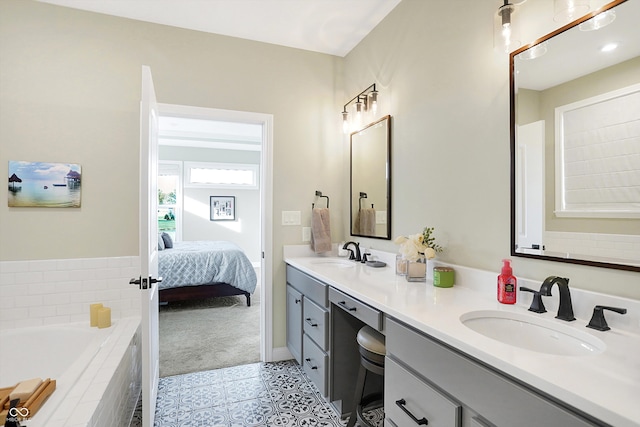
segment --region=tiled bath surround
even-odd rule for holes
[[[32,326],[81,322],[89,322],[89,304],[98,302],[112,309],[114,334],[95,357],[48,422],[46,427],[110,427],[116,425],[128,425],[140,394],[141,380],[140,329],[140,290],[129,283],[130,279],[139,275],[139,257],[118,257],[54,260],[12,261],[0,261],[0,329],[11,329]]]
[[[112,319],[116,319],[133,315],[138,316],[140,311],[140,293],[137,287],[129,284],[130,278],[139,276],[139,257],[115,257],[54,260],[4,261],[0,262],[0,329],[8,329],[31,326],[89,321],[89,304],[99,302],[112,309]]]
[[[59,407],[47,423],[47,427],[108,427],[129,425],[141,391],[141,358],[140,317],[130,317],[118,320],[112,327],[117,329],[76,383],[75,387],[67,396],[64,403]]]

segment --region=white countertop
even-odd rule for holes
[[[640,331],[639,318],[640,302],[632,300],[571,289],[577,321],[565,322],[554,318],[557,310],[557,288],[553,290],[553,296],[544,298],[548,313],[536,314],[527,311],[529,299],[516,305],[503,305],[496,301],[495,273],[487,272],[456,266],[456,285],[452,288],[435,288],[429,279],[425,282],[407,282],[404,277],[397,276],[392,263],[383,268],[372,268],[356,262],[354,267],[336,267],[336,265],[317,263],[319,257],[290,256],[285,252],[285,262],[401,321],[483,362],[613,426],[640,426]],[[459,319],[462,314],[478,310],[511,311],[543,317],[603,340],[607,347],[603,353],[583,356],[559,356],[522,349],[486,337],[466,327]],[[602,333],[585,327],[589,320],[593,301],[597,304],[624,307],[628,309],[628,317],[622,322],[614,317],[625,317],[608,311],[604,312],[611,330]],[[517,285],[534,287],[522,280]],[[519,292],[518,298],[528,298]],[[575,309],[581,303],[586,306]],[[617,327],[616,321],[625,327]]]

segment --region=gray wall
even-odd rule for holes
[[[251,262],[260,264],[260,189],[251,190],[245,189],[214,189],[185,187],[183,191],[183,229],[182,240],[186,241],[203,240],[224,240],[234,242],[243,249]],[[260,164],[260,152],[183,147],[159,146],[159,160],[171,160],[201,162]],[[209,205],[211,196],[236,196],[236,221],[211,221],[209,217]]]
[[[348,139],[341,134],[340,112],[345,101],[376,81],[380,95],[380,115],[393,114],[392,191],[392,236],[417,232],[426,225],[433,226],[439,243],[447,248],[440,259],[498,272],[501,259],[509,256],[509,85],[507,57],[493,51],[493,19],[500,2],[489,0],[405,0],[359,45],[344,58],[67,9],[27,0],[0,1],[0,175],[6,175],[8,160],[55,161],[81,163],[84,175],[82,209],[10,209],[0,202],[0,261],[138,255],[138,158],[140,79],[141,64],[151,65],[159,102],[274,114],[273,185],[273,236],[274,334],[274,347],[285,346],[285,270],[282,261],[283,244],[301,244],[301,228],[279,225],[282,210],[302,210],[303,225],[308,224],[315,189],[331,197],[333,241],[348,238],[349,211],[348,176]],[[639,274],[517,258],[513,262],[515,274],[541,280],[554,273],[571,277],[572,285],[640,299]],[[551,0],[523,4],[531,41],[553,28]],[[394,243],[360,238],[367,246],[396,252]],[[6,187],[1,188],[0,199],[6,198]]]
[[[437,258],[446,261],[498,272],[501,259],[510,255],[509,122],[509,91],[508,56],[495,53],[493,46],[493,21],[500,2],[491,0],[447,1],[404,0],[345,59],[344,85],[346,94],[352,96],[375,81],[380,92],[380,114],[393,114],[392,145],[392,236],[416,233],[424,226],[435,226],[435,238],[447,249]],[[640,288],[637,273],[518,258],[513,259],[514,274],[542,281],[549,275],[563,274],[571,279],[572,286],[636,298],[640,298]],[[517,11],[521,25],[521,41],[531,42],[562,25],[553,21],[553,0],[537,0],[524,3]],[[394,243],[362,238],[367,246],[392,251],[398,250]],[[601,6],[604,2],[592,2],[592,9]]]

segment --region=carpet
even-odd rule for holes
[[[192,301],[170,303],[159,308],[159,331],[160,377],[164,377],[217,369],[260,361],[260,291],[258,286],[251,297],[251,307],[246,306],[245,296],[235,296],[203,299]]]

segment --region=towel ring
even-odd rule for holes
[[[359,210],[362,210],[362,200],[363,198],[367,198],[367,193],[363,192],[360,192],[359,195]],[[373,208],[373,205],[372,206]]]
[[[329,207],[329,197],[327,196],[323,196],[321,191],[317,191],[316,189],[315,194],[316,197],[325,198],[327,199],[327,210]],[[312,203],[312,210],[315,206],[315,203]]]

